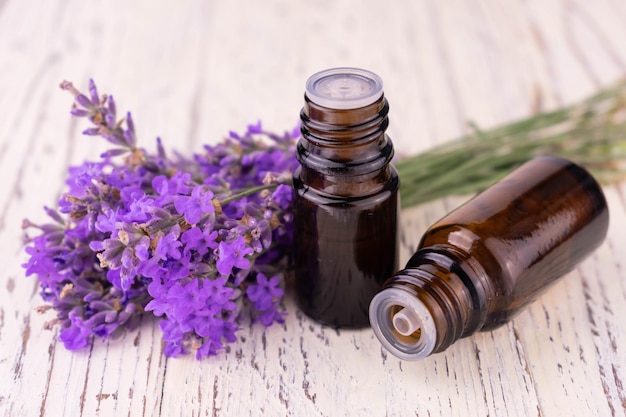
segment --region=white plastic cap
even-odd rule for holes
[[[370,323],[376,336],[384,347],[395,356],[404,360],[417,360],[429,356],[434,350],[436,342],[437,332],[432,314],[419,298],[403,289],[391,287],[380,291],[371,302],[369,310]],[[418,336],[413,334],[419,329]]]
[[[319,72],[311,76],[306,83],[306,96],[314,103],[323,107],[340,110],[360,108],[371,104],[378,100],[383,94],[383,84],[381,78],[375,74],[366,70],[355,68],[335,68]]]

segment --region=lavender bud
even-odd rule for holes
[[[96,136],[100,134],[100,129],[96,127],[92,127],[94,128],[89,128],[84,130],[82,133],[83,135],[92,136]]]
[[[162,141],[160,137],[158,137],[156,138],[157,146],[157,152],[160,159],[164,160],[167,158],[165,150],[163,146]]]
[[[194,272],[195,273],[199,275],[207,275],[214,271],[214,267],[213,269],[210,264],[204,263],[199,263],[195,265]]]
[[[122,326],[120,326],[118,322],[106,326],[106,327],[103,338],[107,338],[113,340],[119,339],[125,332],[127,329],[132,330],[127,327],[126,329]]]
[[[84,312],[83,306],[82,305],[78,305],[74,307],[68,312],[68,317],[72,317],[73,316],[78,317],[82,317]]]
[[[121,324],[125,323],[132,315],[132,313],[129,313],[125,311],[121,311],[118,315],[116,312],[116,317],[118,322]]]
[[[107,127],[102,126],[99,130],[98,133],[100,136],[109,142],[115,145],[125,145],[125,144],[124,140],[119,137],[106,128]]]
[[[87,109],[91,109],[93,106],[92,102],[83,94],[79,94],[75,96],[75,100],[78,104]]]
[[[97,89],[93,79],[90,79],[88,88],[90,93],[91,101],[93,105],[97,106],[101,103],[99,98]]]
[[[106,114],[105,117],[105,121],[107,125],[110,130],[115,130],[116,128],[116,123],[117,123],[114,115],[110,114]]]
[[[74,107],[70,110],[70,114],[75,117],[85,117],[89,115],[90,114],[89,111],[82,109],[76,108],[78,107]]]
[[[164,209],[157,207],[152,207],[152,206],[147,208],[147,212],[153,215],[156,220],[152,222],[150,222],[150,224],[158,222],[160,220],[164,220],[171,219],[172,217],[171,213],[168,211]]]
[[[50,208],[46,206],[43,207],[45,211],[51,218],[57,222],[62,225],[65,225],[65,221],[56,210]]]
[[[259,120],[255,125],[251,124],[247,126],[248,132],[246,133],[251,134],[258,134],[263,133],[262,124],[263,123]]]
[[[106,316],[108,312],[102,311],[95,314],[85,321],[85,324],[89,326],[90,327],[94,327],[104,323],[105,321]]]
[[[128,153],[130,149],[126,148],[115,148],[107,151],[101,154],[100,157],[104,159],[122,155]]]
[[[126,320],[124,322],[125,327],[129,330],[134,330],[138,328],[141,322],[141,315],[135,314],[133,314]]]
[[[112,296],[118,298],[120,298],[124,296],[124,291],[121,289],[114,287],[113,286],[110,290],[111,297]]]
[[[89,307],[93,310],[98,311],[107,311],[112,309],[110,308],[112,308],[110,304],[106,302],[98,300],[95,300],[89,303]]]
[[[115,119],[116,115],[116,105],[114,99],[112,95],[109,95],[108,98],[108,102],[107,102],[109,114],[111,114]]]
[[[129,130],[125,130],[123,133],[124,141],[129,147],[134,147],[136,143],[135,133]]]
[[[101,251],[105,249],[104,245],[102,241],[96,241],[94,240],[89,243],[89,247],[92,251],[97,252]]]
[[[94,291],[89,293],[85,296],[83,298],[84,301],[90,303],[96,300],[97,300],[101,299],[102,295],[103,294],[97,291]]]
[[[127,112],[126,119],[126,123],[129,131],[134,133],[135,132],[135,128],[133,120],[130,112]]]
[[[145,161],[142,166],[144,168],[150,172],[155,173],[160,173],[162,168],[163,167],[153,161]]]
[[[114,310],[110,310],[105,316],[105,320],[104,318],[105,323],[113,323],[118,317],[118,312]]]
[[[120,240],[112,238],[103,241],[103,246],[105,250],[120,250],[120,254],[122,249],[123,251],[124,245]]]
[[[62,245],[62,241],[65,236],[65,229],[58,225],[53,225],[47,224],[40,227],[48,243],[56,245]],[[69,239],[66,241],[69,242]]]

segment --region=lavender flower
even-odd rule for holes
[[[83,131],[86,136],[100,136],[117,147],[102,154],[99,162],[88,162],[69,169],[68,191],[59,202],[59,211],[45,209],[54,222],[39,226],[25,220],[25,228],[38,228],[41,234],[28,239],[26,274],[38,276],[43,300],[52,305],[57,316],[50,324],[61,326],[60,339],[68,349],[79,349],[90,345],[94,338],[114,338],[135,327],[145,312],[160,317],[166,355],[173,356],[195,351],[198,359],[218,353],[226,344],[236,341],[235,334],[249,315],[267,326],[284,319],[280,304],[283,296],[285,255],[291,243],[292,193],[288,184],[295,165],[293,133],[278,135],[264,131],[260,122],[250,126],[244,134],[232,133],[219,144],[205,147],[203,152],[190,157],[168,158],[158,138],[156,155],[137,147],[136,131],[130,112],[119,121],[113,96],[100,96],[94,83],[90,81],[88,95],[82,94],[68,81],[60,86],[74,95],[73,116],[87,118],[93,126]]]
[[[174,205],[177,211],[184,215],[186,221],[191,224],[195,224],[199,222],[203,214],[209,214],[214,212],[215,208],[212,201],[213,195],[212,191],[203,191],[203,186],[195,186],[192,191],[190,196],[182,195],[178,195],[174,197]]]
[[[232,274],[234,267],[242,270],[246,270],[250,269],[251,264],[249,259],[245,256],[252,254],[254,251],[244,240],[243,236],[239,236],[231,241],[223,241],[219,243],[219,255],[216,264],[218,272],[223,276],[228,276]]]
[[[268,280],[266,276],[262,273],[258,273],[256,279],[256,283],[252,284],[247,288],[246,292],[249,299],[254,305],[255,309],[261,313],[258,318],[263,324],[267,326],[271,324],[275,321],[280,321],[282,318],[277,306],[284,294],[282,286],[282,277],[279,275],[275,275]]]

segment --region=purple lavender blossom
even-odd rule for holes
[[[223,241],[219,243],[218,251],[219,255],[216,264],[218,272],[224,276],[231,275],[233,268],[245,270],[249,269],[251,264],[249,259],[245,256],[252,254],[254,252],[252,248],[245,244],[245,239],[241,236],[240,236],[229,242]]]
[[[214,212],[215,208],[212,200],[213,196],[212,192],[203,190],[203,187],[199,186],[195,186],[192,191],[190,196],[178,195],[174,197],[174,205],[178,213],[183,214],[187,222],[191,224],[195,224],[199,222],[203,214],[209,214]]]
[[[33,238],[26,251],[32,256],[24,265],[27,275],[38,275],[42,299],[50,303],[57,313],[57,317],[51,323],[57,323],[61,326],[60,339],[69,350],[79,349],[90,344],[93,337],[112,338],[119,334],[119,328],[132,330],[138,323],[138,313],[148,301],[146,291],[139,285],[127,292],[117,290],[102,269],[95,253],[89,249],[88,243],[93,240],[103,238],[100,234],[89,230],[86,226],[87,221],[84,217],[80,222],[72,227],[70,223],[63,225],[51,225],[37,226],[29,222],[25,225],[39,228],[43,233]],[[58,212],[50,216],[58,220]]]
[[[57,312],[50,324],[60,325],[60,339],[71,351],[89,346],[95,338],[112,339],[136,327],[145,312],[160,317],[166,356],[175,356],[195,351],[198,359],[218,353],[226,343],[233,343],[248,310],[265,326],[284,320],[280,302],[283,296],[285,256],[291,244],[292,192],[289,182],[296,163],[294,152],[296,131],[278,135],[264,130],[260,122],[249,126],[244,134],[232,133],[219,144],[205,147],[203,152],[188,158],[180,156],[169,159],[159,138],[155,155],[138,146],[134,122],[129,112],[121,121],[117,119],[117,106],[112,96],[99,94],[94,82],[90,81],[87,95],[80,93],[71,83],[65,82],[60,86],[74,95],[75,102],[71,115],[88,119],[92,125],[83,132],[88,136],[99,136],[116,146],[100,156],[102,160],[68,168],[67,192],[59,202],[59,210],[44,209],[54,222],[40,226],[26,220],[23,227],[39,229],[40,235],[28,239],[26,274],[38,276],[42,297]]]
[[[204,230],[199,227],[195,226],[184,232],[180,239],[184,245],[184,251],[190,253],[196,252],[200,257],[205,255],[218,247],[218,243],[216,241],[218,235],[217,231],[213,230],[209,227],[205,228]]]
[[[88,327],[82,318],[76,313],[70,313],[69,318],[71,325],[61,330],[60,335],[60,339],[68,350],[77,350],[86,347],[90,344],[90,337],[92,334],[92,329]]]
[[[284,294],[282,286],[282,276],[278,275],[272,276],[269,280],[264,273],[258,273],[256,277],[256,283],[249,285],[246,291],[247,296],[253,304],[255,308],[259,313],[258,318],[264,325],[269,326],[275,321],[283,322],[282,314],[278,310],[278,305]]]
[[[280,184],[272,194],[272,200],[280,209],[284,210],[288,210],[291,206],[293,199],[293,192],[292,187],[282,184]]]
[[[181,251],[182,243],[178,239],[180,235],[180,227],[177,223],[167,235],[160,236],[155,250],[154,251],[154,256],[162,260],[167,260],[168,258],[177,259],[181,259]]]

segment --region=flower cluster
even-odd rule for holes
[[[233,133],[216,146],[205,146],[203,152],[190,157],[168,158],[159,139],[154,155],[137,146],[134,124],[130,112],[119,120],[113,96],[99,96],[94,82],[89,82],[89,95],[81,94],[71,83],[65,82],[60,86],[74,95],[73,116],[87,118],[93,126],[84,131],[86,135],[102,137],[115,146],[96,161],[69,168],[68,190],[60,201],[58,210],[45,208],[53,223],[41,225],[25,220],[24,227],[40,229],[39,235],[28,238],[26,274],[38,276],[42,297],[58,314],[50,324],[60,324],[60,338],[68,349],[79,349],[89,345],[95,337],[114,338],[137,326],[142,315],[148,312],[159,317],[167,356],[174,356],[195,350],[197,359],[217,353],[228,342],[234,342],[236,332],[249,317],[267,326],[284,319],[280,304],[284,293],[285,254],[291,242],[292,208],[291,174],[296,164],[294,149],[296,131],[278,135],[263,131],[261,124],[251,125],[244,135]]]

